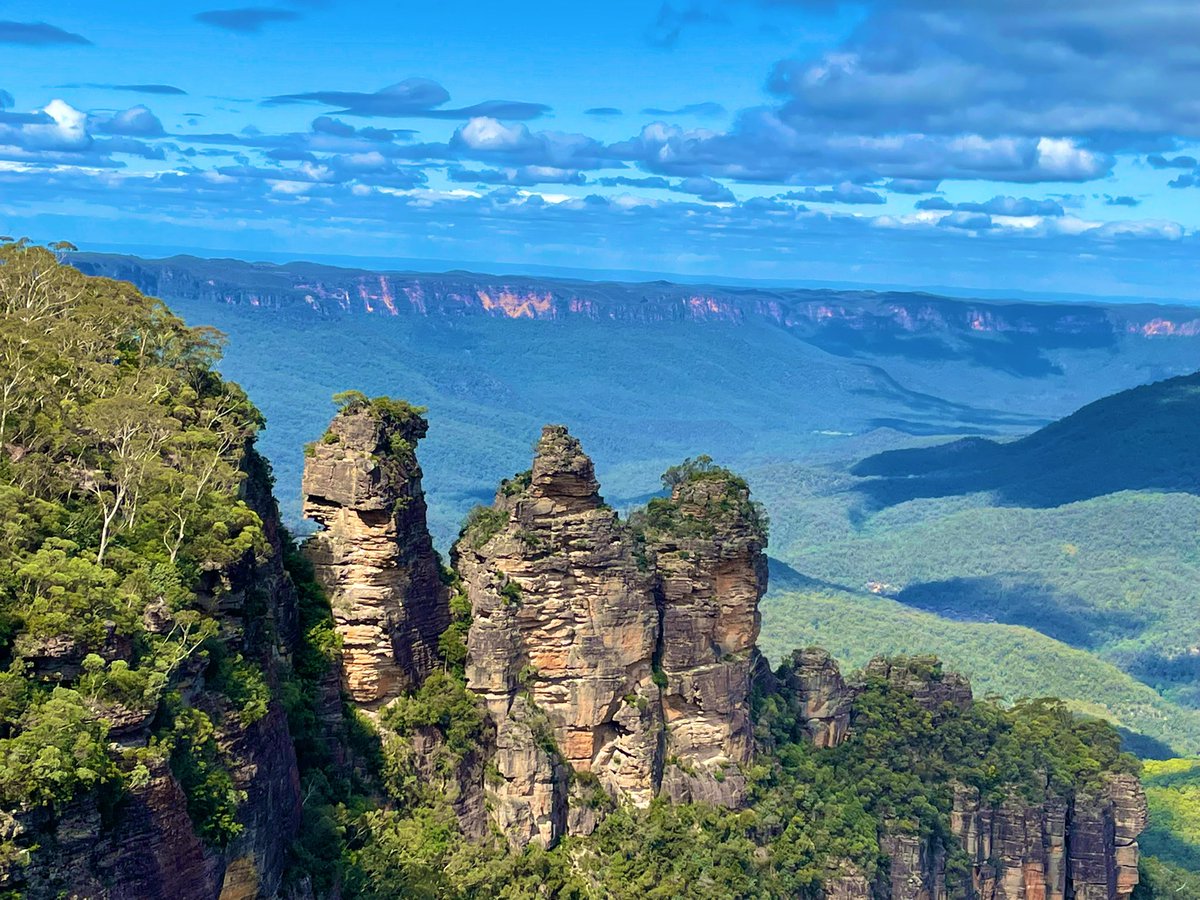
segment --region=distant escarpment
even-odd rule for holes
[[[81,252],[70,257],[73,264],[86,273],[128,280],[143,291],[158,296],[331,316],[354,315],[441,317],[478,316],[527,320],[678,321],[741,323],[759,319],[791,329],[838,353],[869,345],[877,350],[895,349],[894,340],[935,336],[970,340],[1000,336],[1018,341],[1037,334],[1046,346],[1103,347],[1124,335],[1145,338],[1200,338],[1200,320],[1193,309],[1181,306],[1011,302],[959,300],[924,293],[674,284],[666,281],[635,283],[524,276],[500,276],[467,272],[425,273],[368,271],[297,262],[284,265],[178,256],[160,260]],[[930,347],[917,343],[913,351],[928,353]]]

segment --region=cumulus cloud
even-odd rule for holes
[[[810,187],[800,191],[795,191],[782,195],[785,199],[819,203],[836,203],[876,205],[886,203],[885,198],[878,193],[860,185],[853,184],[849,182],[844,182],[828,189],[820,190]]]
[[[683,128],[656,123],[646,126],[637,137],[613,145],[612,152],[620,158],[637,163],[655,174],[686,176],[705,175],[750,182],[814,185],[842,182],[870,183],[884,178],[931,181],[949,179],[1024,182],[1055,181],[1087,181],[1108,174],[1113,164],[1113,157],[1080,147],[1067,139],[903,134],[880,137],[841,134],[795,128],[771,109],[745,110],[728,132]]]
[[[1109,206],[1124,207],[1135,207],[1139,205],[1141,201],[1131,196],[1125,195],[1114,196],[1110,195],[1105,195],[1105,205]]]
[[[469,158],[484,160],[502,160],[510,164],[544,166],[567,169],[597,169],[608,160],[608,151],[598,141],[584,135],[549,131],[533,132],[523,123],[508,124],[490,117],[477,117],[456,129],[446,149]],[[419,145],[412,148],[414,153],[425,152],[435,148]]]
[[[258,33],[269,23],[295,21],[301,18],[301,14],[293,10],[263,7],[240,8],[211,10],[196,13],[193,18],[198,22],[225,30],[248,34]]]
[[[23,122],[6,125],[0,123],[0,143],[27,150],[44,150],[58,152],[77,152],[91,149],[92,139],[87,127],[87,114],[60,100],[54,100],[36,114],[29,117]]]
[[[705,176],[693,176],[684,179],[676,185],[672,185],[670,189],[677,192],[693,195],[704,201],[716,203],[736,203],[736,197],[728,187],[713,179]]]
[[[12,44],[32,46],[73,45],[92,45],[91,41],[81,35],[41,22],[21,22],[0,20],[0,44]]]
[[[996,196],[984,202],[967,202],[951,203],[940,197],[929,198],[917,202],[916,208],[926,210],[982,214],[993,216],[1024,217],[1042,216],[1059,217],[1065,215],[1063,207],[1059,202],[1050,199],[1038,200],[1025,197]]]
[[[107,134],[135,137],[158,137],[165,133],[161,122],[150,109],[143,105],[139,105],[120,112],[109,118],[98,123],[97,130]]]
[[[369,117],[410,117],[456,119],[467,119],[478,116],[486,116],[522,121],[538,118],[550,110],[545,104],[520,101],[492,100],[456,109],[443,107],[450,99],[450,93],[438,82],[425,78],[410,78],[371,93],[331,90],[279,95],[267,99],[263,104],[273,106],[303,103],[317,103],[328,106],[344,107],[336,114]]]
[[[962,134],[1072,137],[1111,152],[1200,134],[1193,87],[1196,37],[1200,30],[1200,6],[1190,0],[1163,0],[1150,4],[1131,4],[1123,0],[1068,0],[1047,4],[1030,0],[953,3],[948,0],[878,0],[842,45],[823,53],[779,62],[770,77],[770,88],[786,101],[780,117],[796,125],[875,135],[909,131],[941,135]]]

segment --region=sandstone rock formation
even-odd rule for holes
[[[802,721],[812,743],[819,748],[835,747],[845,739],[848,733],[853,694],[842,677],[837,663],[828,652],[821,648],[811,647],[794,651],[784,676],[783,691],[795,699],[798,720]]]
[[[426,527],[426,506],[414,446],[426,433],[427,423],[414,409],[387,401],[353,403],[334,418],[325,437],[310,448],[303,479],[304,515],[324,528],[306,542],[305,551],[313,563],[317,579],[330,598],[342,644],[344,683],[353,701],[373,709],[419,683],[437,663],[437,639],[449,622],[446,591],[439,579],[439,563]]]
[[[972,701],[972,691],[969,681],[959,673],[944,671],[936,657],[916,657],[903,658],[874,658],[863,671],[866,678],[877,677],[890,682],[892,686],[909,695],[925,710],[935,715],[940,714],[948,707],[961,711],[970,708]]]
[[[563,834],[589,832],[598,819],[596,797],[586,797],[588,783],[616,800],[644,807],[660,791],[675,799],[738,805],[745,789],[741,770],[754,752],[748,698],[759,624],[758,604],[766,585],[765,538],[744,482],[715,467],[691,473],[633,523],[624,525],[600,497],[591,461],[562,426],[547,426],[539,442],[531,471],[502,486],[491,509],[477,512],[455,548],[455,563],[472,608],[466,672],[469,687],[482,697],[497,727],[496,783],[489,785],[494,817],[516,847],[534,840],[549,846]]]
[[[667,766],[664,772],[664,791],[677,802],[700,801],[738,805],[745,785],[739,767],[749,762],[754,749],[748,697],[760,623],[758,604],[767,587],[766,534],[745,482],[729,473],[703,464],[691,472],[681,472],[670,498],[653,502],[642,520],[648,554],[652,557],[657,592],[662,613],[660,665],[665,681],[662,698]]]
[[[1146,798],[1135,776],[1106,774],[1099,788],[1081,788],[1072,799],[1048,793],[1038,801],[1012,795],[997,803],[986,802],[975,789],[956,785],[949,829],[965,851],[971,867],[970,900],[1128,900],[1138,882],[1138,836],[1147,824]],[[758,673],[771,688],[793,698],[791,704],[811,740],[819,747],[836,746],[854,730],[849,708],[858,686],[844,682],[835,663],[823,649],[798,650],[778,673]],[[947,900],[946,849],[934,841],[903,832],[889,833],[886,829],[880,836],[881,847],[890,860],[887,896],[895,900]],[[862,678],[881,678],[913,698],[923,708],[936,716],[970,708],[970,683],[960,675],[944,672],[932,657],[902,659],[875,659],[863,670]],[[829,897],[855,897],[858,886],[852,877],[833,879],[827,890]]]
[[[657,791],[660,768],[660,703],[653,673],[659,619],[649,571],[635,556],[632,535],[600,497],[591,462],[564,428],[550,426],[544,430],[530,474],[501,488],[494,507],[476,519],[456,546],[455,561],[472,606],[473,619],[468,640],[467,685],[482,697],[497,727],[496,766],[504,782],[491,786],[497,819],[516,846],[535,839],[548,846],[567,830],[566,797],[569,772],[590,773],[610,795],[644,807]]]

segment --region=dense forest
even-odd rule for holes
[[[817,897],[831,879],[851,872],[878,887],[888,869],[888,840],[908,835],[946,849],[945,878],[955,896],[968,896],[970,862],[953,842],[950,818],[957,788],[971,789],[986,803],[1070,801],[1091,796],[1108,775],[1140,771],[1113,727],[1052,700],[924,704],[898,683],[939,684],[947,677],[932,658],[898,658],[883,669],[904,673],[899,681],[871,667],[855,677],[847,741],[819,748],[807,737],[785,659],[752,697],[757,755],[745,772],[751,801],[739,810],[655,800],[648,808],[614,807],[603,790],[591,794],[604,819],[593,834],[512,853],[499,833],[467,838],[455,820],[456,775],[486,741],[487,716],[464,680],[462,638],[471,621],[452,570],[443,572],[455,618],[441,639],[441,669],[376,715],[367,715],[328,691],[339,653],[328,600],[275,515],[269,467],[253,447],[262,418],[240,388],[215,372],[221,336],[191,327],[125,283],[86,277],[58,261],[58,250],[19,242],[0,245],[0,508],[0,820],[0,886],[14,895],[55,896],[73,875],[54,868],[67,843],[66,825],[84,804],[95,809],[93,842],[128,826],[134,799],[165,780],[182,796],[191,830],[210,860],[239,848],[263,798],[242,787],[243,740],[275,721],[296,764],[302,813],[278,891],[289,896],[395,897]],[[1145,866],[1145,896],[1188,875],[1152,861]],[[708,472],[674,469],[667,478],[704,478]],[[572,783],[591,790],[586,771]]]

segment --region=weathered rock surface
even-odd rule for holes
[[[659,617],[649,573],[635,558],[632,536],[600,498],[591,462],[564,428],[548,427],[543,433],[527,483],[511,482],[499,491],[493,510],[467,530],[456,548],[456,564],[471,603],[473,619],[468,639],[467,685],[481,696],[497,726],[497,751],[494,762],[504,782],[490,785],[497,819],[516,846],[534,839],[548,846],[567,830],[566,795],[569,770],[593,775],[609,794],[636,805],[646,806],[657,790],[660,770],[660,704],[652,673]]]
[[[853,692],[842,677],[837,663],[826,650],[816,647],[794,650],[781,687],[796,701],[798,718],[802,721],[812,743],[819,748],[837,747],[848,735]]]
[[[982,804],[976,792],[960,786],[956,790],[950,828],[961,842],[971,862],[973,888],[984,900],[1013,900],[1039,897],[1045,900],[1064,900],[1068,883],[1068,852],[1067,843],[1069,804],[1060,798],[1048,798],[1040,803],[1031,803],[1012,796],[999,805]]]
[[[614,799],[644,807],[659,792],[676,800],[738,805],[746,785],[740,768],[754,752],[748,697],[759,625],[758,604],[766,585],[765,540],[744,482],[718,469],[684,480],[632,526],[622,523],[600,497],[591,461],[561,425],[543,430],[531,472],[503,485],[492,508],[477,515],[455,548],[455,563],[472,608],[466,672],[469,687],[481,696],[497,726],[496,780],[488,787],[494,817],[517,847],[534,839],[549,846],[564,833],[586,833],[596,826],[603,805],[582,789],[573,802],[568,782],[574,771]]]
[[[1072,799],[1049,793],[1037,801],[1013,795],[998,803],[985,802],[973,788],[956,785],[949,825],[969,860],[971,885],[948,888],[946,872],[947,849],[933,840],[884,829],[879,844],[890,860],[886,889],[890,900],[943,900],[962,896],[972,900],[1128,900],[1138,882],[1138,836],[1147,824],[1146,800],[1139,781],[1131,775],[1106,775],[1099,789],[1081,789]],[[836,664],[823,649],[799,650],[776,674],[759,670],[756,677],[788,698],[811,741],[822,747],[836,746],[854,730],[850,709],[857,686],[843,681]],[[936,717],[954,709],[966,710],[972,701],[970,683],[960,675],[944,672],[933,658],[875,659],[863,671],[864,678],[883,678]],[[840,877],[827,884],[827,897],[856,897],[857,881]]]
[[[648,511],[645,524],[646,552],[651,555],[662,618],[660,665],[665,681],[662,695],[666,756],[671,765],[664,777],[664,791],[676,801],[705,801],[737,806],[745,785],[738,767],[750,762],[754,749],[748,697],[760,623],[758,604],[766,589],[765,534],[744,482],[718,469],[678,481],[669,500],[656,501]]]
[[[426,506],[414,446],[426,433],[426,421],[416,413],[401,415],[372,405],[348,408],[334,418],[325,438],[313,446],[303,474],[304,514],[324,528],[306,542],[305,550],[332,605],[337,629],[342,638],[342,668],[347,691],[356,703],[372,709],[417,685],[437,664],[437,639],[449,622],[446,590],[440,582],[438,561],[426,525]]]
[[[960,674],[943,670],[939,661],[934,657],[918,657],[904,659],[879,657],[872,660],[863,672],[866,677],[878,677],[890,682],[894,687],[910,695],[922,708],[936,716],[948,706],[961,711],[970,708],[972,701],[972,693],[969,681]]]
[[[1123,900],[1129,896],[1138,881],[1137,863],[1139,854],[1136,837],[1147,825],[1146,799],[1139,783],[1132,775],[1117,775],[1106,779],[1103,789],[1093,794],[1076,798],[1068,834],[1068,876],[1074,891],[1070,896],[1075,900],[1109,900],[1114,897]]]
[[[889,900],[943,900],[946,896],[945,873],[945,850],[941,845],[907,833],[894,834],[885,832],[880,837],[880,848],[889,859],[888,881],[890,885]]]

